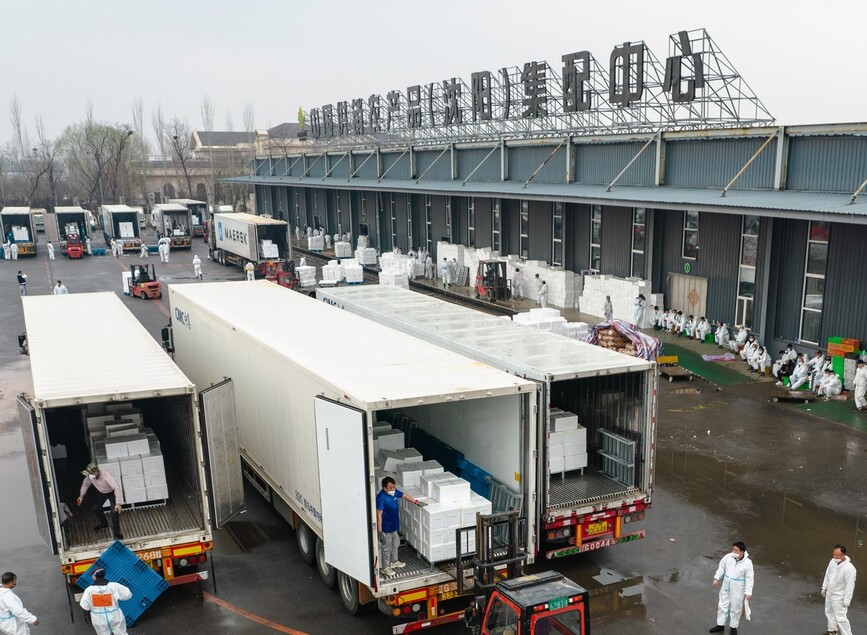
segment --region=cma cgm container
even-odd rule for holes
[[[432,563],[424,560],[409,545],[401,547],[400,560],[407,564],[394,575],[384,575],[379,566],[375,498],[381,486],[375,473],[374,426],[378,421],[414,421],[417,431],[407,435],[407,447],[422,436],[448,454],[461,453],[465,459],[493,476],[509,499],[531,501],[535,499],[535,474],[530,449],[534,447],[535,384],[322,303],[266,281],[173,285],[169,289],[176,363],[201,387],[230,377],[234,383],[242,460],[246,477],[294,527],[303,559],[316,565],[325,584],[337,584],[344,604],[353,614],[364,603],[377,601],[381,611],[409,618],[416,627],[460,619],[471,598],[456,596],[455,560]],[[531,527],[521,545],[526,549],[535,541]]]
[[[536,472],[539,492],[534,515],[539,529],[538,556],[553,559],[643,538],[645,533],[640,524],[651,505],[656,427],[656,371],[653,363],[548,332],[524,326],[422,294],[388,285],[317,289],[317,298],[329,304],[538,383]],[[564,460],[562,439],[551,420],[552,408],[576,414],[586,440],[586,467],[572,470]]]
[[[114,293],[85,293],[53,296],[29,296],[22,298],[33,381],[33,395],[21,395],[18,400],[39,533],[59,560],[60,568],[72,585],[115,540],[109,530],[96,531],[91,492],[85,496],[82,508],[75,510],[84,467],[92,461],[111,472],[122,488],[125,505],[119,517],[123,543],[172,585],[206,580],[208,553],[212,548],[212,530],[243,509],[243,487],[236,441],[231,385],[206,386],[200,393]],[[122,444],[127,435],[110,441],[112,426],[145,431],[134,437],[146,445],[131,456]],[[89,341],[97,332],[100,343],[85,355],[72,343]],[[111,443],[111,456],[100,454]],[[142,493],[147,500],[135,503]]]

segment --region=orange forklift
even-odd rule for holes
[[[298,280],[295,274],[295,268],[294,261],[274,260],[263,261],[261,274],[265,279],[292,290],[297,290],[299,286]]]
[[[83,257],[84,253],[84,246],[82,242],[80,234],[76,231],[74,232],[68,232],[66,235],[66,255],[71,259],[79,259]]]
[[[486,299],[492,302],[499,300],[508,300],[510,296],[510,292],[506,272],[506,262],[498,260],[480,260],[474,286],[473,295],[475,299]]]
[[[131,297],[138,297],[142,299],[158,299],[162,297],[161,287],[161,283],[156,279],[154,265],[143,265],[135,264],[130,266],[131,277],[130,282],[130,293]]]

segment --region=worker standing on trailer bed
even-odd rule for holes
[[[394,575],[396,569],[404,567],[404,563],[398,560],[398,551],[400,540],[398,532],[400,528],[398,499],[405,498],[412,503],[418,505],[419,501],[410,495],[397,490],[395,480],[390,477],[382,478],[382,490],[376,495],[377,527],[380,546],[380,570],[383,575],[389,576]]]
[[[96,492],[96,498],[93,509],[97,519],[97,524],[93,530],[97,531],[108,528],[105,518],[103,506],[105,501],[109,501],[111,510],[110,514],[113,534],[116,539],[120,540],[124,537],[120,534],[119,516],[123,502],[120,487],[111,473],[106,470],[101,470],[95,463],[89,463],[83,472],[84,478],[76,504],[80,507],[88,489],[92,486]]]

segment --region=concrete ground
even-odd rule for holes
[[[857,568],[866,563],[864,541],[867,524],[867,433],[814,415],[809,411],[769,401],[771,385],[744,374],[744,383],[721,387],[705,381],[660,383],[654,500],[645,524],[647,539],[557,563],[555,567],[592,590],[593,635],[704,633],[715,621],[716,594],[709,585],[718,560],[736,539],[745,541],[757,569],[752,621],[741,625],[740,633],[821,633],[826,626],[818,590],[834,543],[845,543]],[[359,618],[346,615],[336,592],[323,587],[315,570],[301,562],[292,530],[248,487],[246,513],[216,534],[214,556],[216,587],[208,585],[203,603],[185,588],[170,589],[138,620],[131,633],[154,634],[179,630],[186,633],[389,633],[390,620],[373,611]],[[120,273],[139,257],[47,261],[43,247],[38,259],[0,262],[0,317],[3,325],[0,346],[0,480],[5,486],[0,568],[19,574],[18,595],[43,621],[32,633],[90,633],[77,608],[73,625],[57,560],[38,538],[14,396],[30,389],[29,358],[18,355],[16,336],[24,328],[14,271],[28,272],[30,294],[47,294],[60,277],[73,293],[120,289]],[[168,265],[151,256],[161,280],[168,284],[193,284],[192,253],[173,251]],[[165,297],[162,301],[123,300],[156,338],[169,317]],[[197,240],[193,249],[203,260],[205,281],[242,278],[241,271],[207,262],[205,245]],[[867,583],[859,583],[849,614],[856,633],[867,630]],[[88,347],[99,346],[99,332],[81,345],[83,360]],[[465,633],[457,624],[439,633]]]

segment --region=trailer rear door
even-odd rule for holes
[[[38,531],[53,554],[57,554],[57,546],[49,500],[47,485],[48,480],[46,476],[43,461],[43,449],[39,438],[35,410],[24,398],[18,397],[17,401],[25,448],[25,452],[36,511],[36,516]]]
[[[203,449],[205,453],[205,458],[213,526],[216,530],[245,509],[243,483],[237,427],[233,383],[231,379],[227,379],[202,391],[199,396],[201,417],[200,421],[204,439]]]
[[[326,562],[345,574],[370,587],[374,587],[372,523],[366,420],[364,411],[317,396],[314,403],[316,427],[324,547]]]

